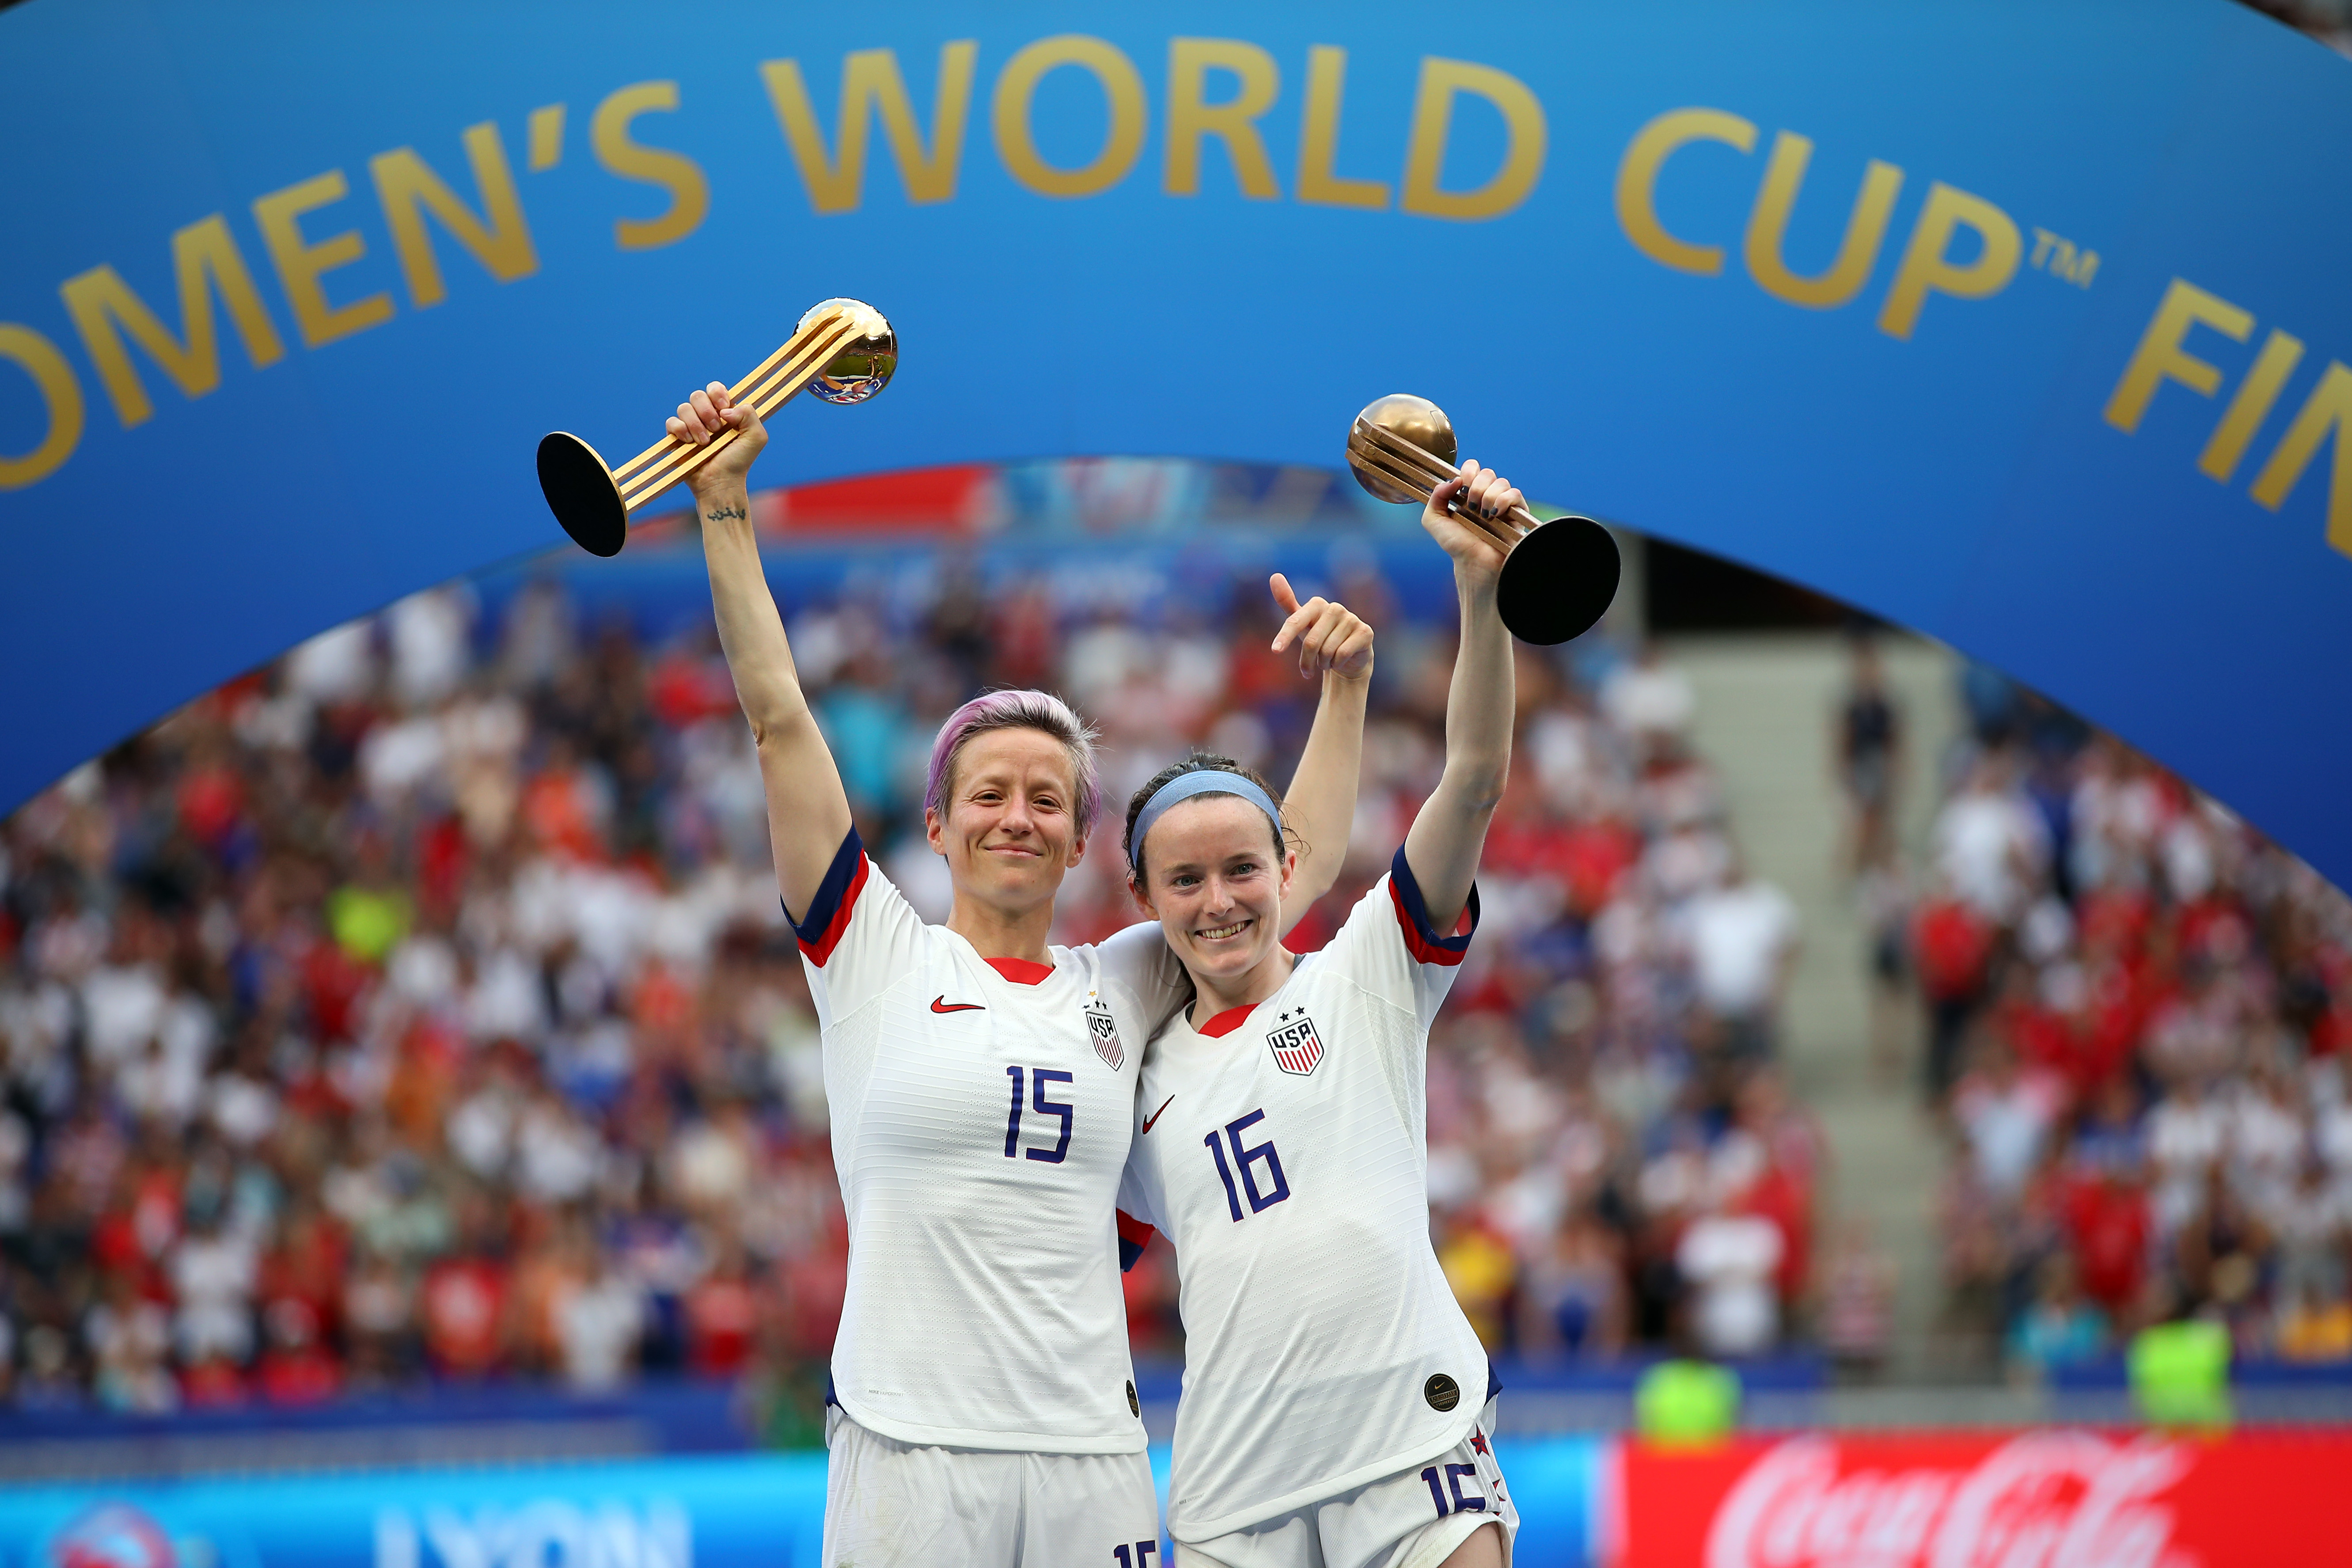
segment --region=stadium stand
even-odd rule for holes
[[[811,1438],[845,1271],[814,1019],[772,887],[760,784],[705,616],[654,644],[538,577],[515,591],[435,590],[323,635],[77,771],[0,826],[1,1358],[19,1408],[161,1411],[546,1379],[598,1392],[654,1372],[750,1379],[777,1441]],[[1807,1333],[1822,1141],[1773,1068],[1777,988],[1794,924],[1786,899],[1742,872],[1711,771],[1685,742],[1689,686],[1655,655],[1590,638],[1570,660],[1524,653],[1520,763],[1488,848],[1482,936],[1433,1041],[1431,1100],[1433,1219],[1445,1268],[1489,1344],[1542,1362],[1681,1343],[1729,1354],[1766,1352]],[[926,604],[859,590],[792,603],[793,639],[870,842],[913,900],[942,915],[943,878],[919,838],[921,763],[937,719],[982,684],[1056,685],[1104,725],[1115,797],[1189,742],[1285,769],[1310,715],[1310,694],[1265,647],[1262,577],[1161,597],[1155,614],[1089,613],[1046,576],[987,595],[950,566]],[[1383,627],[1365,790],[1344,884],[1294,939],[1311,947],[1385,863],[1437,761],[1449,636],[1395,607],[1401,589],[1367,553],[1338,586]],[[1088,938],[1132,917],[1112,855],[1095,855],[1064,891],[1063,934]],[[1176,1351],[1172,1270],[1163,1245],[1129,1279],[1138,1351]]]
[[[1974,732],[1954,755],[1913,933],[1934,1037],[1928,1089],[1940,1107],[1954,1149],[1943,1207],[1951,1328],[1999,1351],[2021,1375],[2062,1373],[2111,1358],[2135,1329],[2193,1314],[2227,1322],[2241,1359],[2338,1363],[2352,1357],[2345,1264],[2352,1197],[2352,1112],[2344,1080],[2352,1013],[2352,903],[2216,802],[2118,743],[1979,668],[1969,677]]]

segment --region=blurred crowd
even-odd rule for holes
[[[1978,668],[1964,683],[1973,733],[1949,762],[1919,899],[1908,911],[1884,889],[1900,879],[1890,856],[1874,868],[1882,930],[1907,943],[1927,1016],[1927,1089],[1955,1147],[1941,1215],[1950,1330],[2029,1375],[2114,1354],[2135,1329],[2192,1315],[2226,1321],[2241,1356],[2318,1361],[2352,1359],[2346,1249],[2352,1239],[2352,1109],[2345,1072],[2352,1043],[2352,903],[2308,868],[2151,761]]]
[[[466,587],[432,591],[320,637],[82,767],[0,826],[0,1369],[18,1406],[171,1407],[324,1397],[435,1379],[549,1378],[595,1390],[653,1369],[751,1378],[783,1437],[812,1431],[845,1267],[814,1018],[773,890],[759,773],[706,618],[649,643],[625,623],[583,617],[552,580],[533,580],[487,607]],[[1446,1271],[1490,1344],[1535,1355],[1599,1355],[1669,1340],[1738,1353],[1779,1345],[1805,1310],[1822,1142],[1774,1071],[1777,997],[1796,932],[1789,901],[1744,872],[1713,774],[1686,745],[1691,689],[1654,656],[1591,637],[1572,663],[1522,650],[1520,757],[1481,873],[1486,920],[1432,1044],[1430,1131],[1433,1220]],[[1312,716],[1315,690],[1265,648],[1276,618],[1258,577],[1218,605],[1171,593],[1152,614],[1090,615],[1045,585],[947,570],[925,602],[862,595],[787,607],[799,668],[834,744],[866,840],[919,908],[945,915],[945,872],[919,833],[922,763],[938,721],[982,685],[1055,686],[1102,723],[1112,801],[1195,742],[1287,774]],[[1316,946],[1381,871],[1439,767],[1453,629],[1404,621],[1370,566],[1338,587],[1381,627],[1364,792],[1343,883],[1296,938]],[[1114,852],[1089,856],[1063,892],[1059,938],[1086,941],[1132,919]],[[1127,1280],[1139,1352],[1179,1349],[1172,1266],[1163,1242]]]

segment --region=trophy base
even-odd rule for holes
[[[1557,645],[1581,635],[1600,620],[1614,599],[1622,565],[1616,543],[1607,530],[1591,519],[1565,515],[1540,524],[1524,536],[1507,557],[1499,578],[1497,606],[1503,624],[1521,641],[1542,646]]]
[[[589,444],[565,432],[553,432],[543,437],[537,449],[537,472],[547,504],[570,538],[591,553],[604,558],[618,554],[625,544],[627,531],[627,509],[607,466]]]

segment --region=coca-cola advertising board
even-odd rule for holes
[[[1620,1449],[1618,1495],[1601,1559],[1611,1568],[2296,1568],[2352,1563],[2352,1431],[2249,1433],[2213,1438],[2057,1428],[2017,1434],[1748,1437],[1704,1453],[1675,1453],[1628,1441]]]

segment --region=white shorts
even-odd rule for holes
[[[1436,1568],[1479,1528],[1490,1522],[1500,1526],[1507,1568],[1519,1520],[1490,1445],[1496,1403],[1488,1401],[1470,1438],[1427,1463],[1232,1532],[1197,1543],[1176,1542],[1173,1568]]]
[[[826,1410],[829,1458],[822,1562],[825,1568],[1155,1568],[1160,1563],[1159,1506],[1147,1454],[1056,1455],[909,1445],[867,1430],[834,1405]]]

